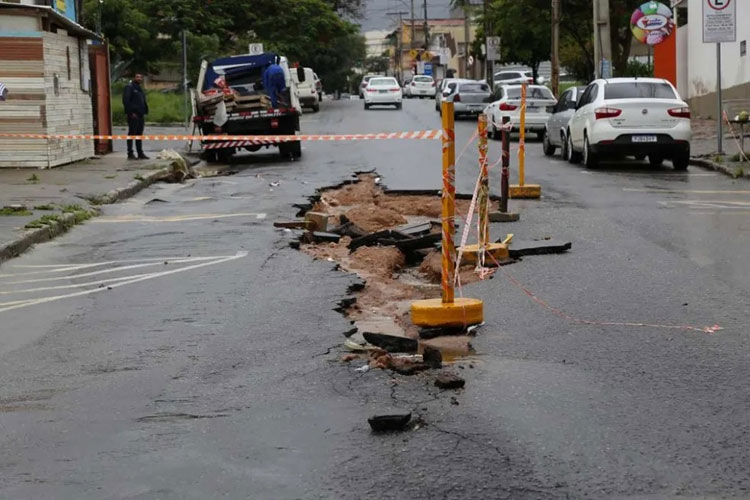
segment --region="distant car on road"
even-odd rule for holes
[[[362,80],[360,84],[359,91],[359,96],[361,99],[364,98],[364,90],[368,83],[370,79],[380,76],[381,75],[375,75],[369,74],[371,75],[365,75]]]
[[[404,96],[407,97],[430,98],[435,98],[436,89],[436,85],[432,76],[416,75],[404,88]]]
[[[572,163],[582,161],[588,168],[595,168],[603,157],[610,155],[627,155],[639,158],[647,156],[652,166],[660,166],[665,158],[670,158],[675,170],[686,170],[690,159],[690,143],[692,136],[689,107],[680,97],[673,85],[668,80],[651,78],[615,78],[606,80],[600,79],[589,84],[578,101],[576,110],[567,127],[567,159]]]
[[[564,92],[555,106],[545,128],[543,140],[543,150],[545,155],[552,156],[558,147],[563,150],[562,157],[566,157],[565,149],[567,142],[566,134],[568,122],[575,112],[577,100],[582,94],[586,87],[580,86],[578,87],[571,87]]]
[[[472,115],[476,116],[481,114],[490,99],[491,94],[489,85],[485,82],[472,80],[456,80],[458,81],[449,82],[443,91],[442,96],[443,101],[454,103],[454,115],[457,117],[463,115]],[[442,107],[440,112],[442,113]]]
[[[494,138],[499,138],[499,130],[504,116],[508,116],[511,121],[513,131],[520,131],[520,124],[522,85],[502,85],[495,88],[491,97],[491,103],[483,110],[488,119],[488,134]],[[525,130],[536,133],[539,138],[543,137],[544,131],[551,114],[552,107],[556,105],[557,101],[551,91],[546,87],[539,85],[527,85],[527,92],[525,122]]]
[[[372,77],[369,81],[364,90],[364,109],[368,109],[374,105],[394,105],[397,109],[401,109],[402,105],[402,90],[395,78],[391,77]]]
[[[493,74],[493,81],[495,86],[513,84],[533,84],[534,82],[532,72],[528,71],[512,70],[505,70]]]

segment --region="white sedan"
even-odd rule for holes
[[[405,86],[404,91],[405,96],[414,98],[415,97],[424,98],[422,97],[431,98],[435,98],[436,90],[435,82],[432,76],[418,75],[413,78],[409,84]]]
[[[368,110],[371,106],[378,105],[394,105],[397,109],[401,109],[403,96],[401,87],[396,79],[392,77],[374,77],[369,80],[364,90],[364,109]]]
[[[522,85],[502,85],[497,87],[490,98],[491,103],[483,110],[488,120],[488,130],[490,137],[498,138],[503,116],[509,117],[513,131],[520,131],[521,100],[522,90]],[[546,125],[550,118],[552,109],[558,103],[551,91],[546,87],[539,85],[528,85],[527,90],[525,122],[525,130],[535,132],[539,138],[543,138]]]
[[[609,155],[627,155],[641,158],[648,156],[651,166],[659,166],[665,158],[670,158],[675,170],[686,170],[690,159],[690,143],[692,136],[689,107],[680,97],[673,85],[668,80],[651,78],[615,78],[606,80],[600,79],[590,83],[577,103],[576,110],[568,125],[567,143],[564,147],[565,158],[573,164],[582,160],[587,167],[595,168],[602,157]]]

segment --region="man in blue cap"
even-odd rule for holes
[[[272,108],[277,108],[279,95],[286,90],[286,82],[283,69],[276,61],[273,64],[269,65],[263,74],[263,85],[271,100]]]

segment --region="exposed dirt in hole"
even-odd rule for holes
[[[338,263],[343,270],[356,273],[367,282],[365,287],[356,294],[356,302],[347,309],[347,314],[353,321],[368,321],[389,316],[402,329],[405,336],[418,338],[418,328],[411,323],[409,311],[411,302],[419,299],[439,297],[441,292],[439,285],[441,278],[441,255],[439,250],[429,251],[423,261],[412,259],[411,265],[407,265],[407,256],[395,247],[364,246],[351,253],[348,248],[351,237],[342,237],[338,243],[302,244],[301,250],[318,259],[329,259]],[[329,214],[330,227],[340,224],[340,216],[345,215],[352,222],[367,232],[391,229],[416,221],[439,220],[441,213],[441,200],[439,196],[385,194],[372,175],[364,174],[359,176],[359,182],[321,192],[320,200],[313,204],[313,210]],[[444,350],[451,357],[472,354],[467,336],[444,341],[434,340],[428,341]],[[480,280],[472,265],[463,265],[460,271],[461,283],[465,284]],[[471,200],[457,200],[457,214],[467,214]],[[439,224],[432,230],[439,233]],[[497,205],[493,203],[493,210],[497,209]]]

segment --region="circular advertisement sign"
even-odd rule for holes
[[[673,31],[675,26],[671,9],[667,6],[661,3],[654,1],[650,1],[643,4],[635,10],[630,20],[631,30],[635,38],[641,42],[650,45],[656,45],[661,43],[667,39]]]

